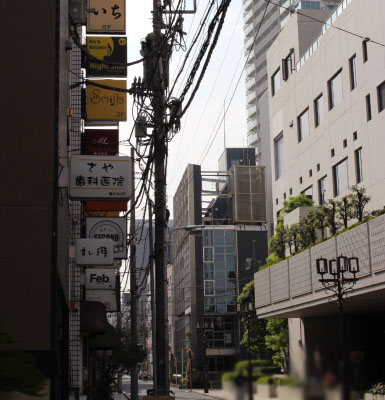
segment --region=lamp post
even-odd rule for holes
[[[248,340],[248,388],[249,400],[253,400],[253,395],[252,376],[251,353],[251,344],[250,340],[251,334],[251,329],[250,320],[251,316],[255,315],[254,303],[252,302],[245,302],[239,304],[239,308],[240,314],[243,317],[247,317]]]
[[[327,291],[332,291],[336,297],[339,313],[340,348],[341,356],[341,376],[343,391],[343,400],[350,400],[349,381],[347,367],[347,360],[345,352],[343,320],[343,301],[349,291],[352,290],[358,279],[357,274],[359,271],[359,261],[357,257],[348,257],[341,255],[334,259],[328,260],[325,258],[320,258],[316,259],[316,263],[317,273],[322,277],[319,280]],[[324,278],[327,273],[331,274],[331,278]]]
[[[208,367],[206,351],[207,345],[207,334],[208,332],[212,332],[214,327],[212,322],[206,321],[208,320],[204,320],[201,322],[197,321],[197,328],[201,330],[202,330],[203,337],[204,351],[204,393],[208,393],[209,392],[208,383]]]

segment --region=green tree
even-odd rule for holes
[[[271,354],[270,350],[267,347],[265,342],[266,328],[267,320],[263,319],[252,318],[248,321],[246,316],[241,319],[244,329],[244,333],[240,344],[245,348],[248,349],[249,335],[250,334],[250,352],[254,355],[260,359],[265,359],[270,358]],[[254,280],[245,285],[241,293],[238,297],[238,303],[240,304],[249,303],[254,301]],[[250,323],[250,332],[248,328]]]
[[[287,228],[282,224],[284,223],[280,223],[276,225],[275,230],[275,235],[272,236],[269,241],[269,246],[270,250],[276,254],[279,258],[285,258],[285,255],[287,243]]]
[[[299,244],[301,248],[305,248],[312,244],[314,244],[316,240],[316,233],[314,224],[314,220],[312,215],[302,218],[298,225],[298,230]]]
[[[363,211],[370,200],[370,196],[365,195],[366,189],[363,187],[358,187],[357,185],[353,185],[351,188],[352,192],[351,197],[352,217],[358,220],[358,221],[362,221],[367,215],[367,213]]]
[[[331,234],[334,235],[336,234],[339,227],[339,223],[337,219],[337,203],[334,199],[329,199],[325,206],[326,216],[327,225],[328,225],[331,231]]]
[[[266,325],[266,331],[265,342],[267,347],[273,351],[273,355],[272,358],[274,365],[279,366],[286,372],[288,371],[289,361],[289,342],[288,323],[288,319],[269,319]]]
[[[10,392],[15,391],[33,396],[39,396],[43,390],[46,378],[36,365],[34,359],[30,354],[20,351],[4,350],[0,350],[0,391]],[[11,333],[1,329],[1,323],[0,326],[0,349],[5,345],[10,344],[15,342],[14,337]]]
[[[327,220],[327,211],[325,205],[320,205],[322,206],[318,206],[313,210],[311,212],[314,223],[315,228],[319,230],[321,234],[322,241],[325,237],[325,229],[328,225]]]
[[[299,223],[295,223],[291,225],[287,231],[287,243],[289,248],[290,254],[294,254],[295,253],[299,250],[299,234],[300,236],[299,229]]]
[[[345,229],[348,227],[348,223],[350,219],[351,219],[353,215],[353,211],[351,199],[351,195],[347,195],[342,197],[340,201],[336,201],[337,210],[336,211],[336,215],[340,220]]]

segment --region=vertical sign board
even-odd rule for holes
[[[71,199],[76,200],[87,200],[94,199],[103,200],[107,199],[112,200],[129,200],[131,193],[131,181],[132,161],[130,157],[98,156],[73,155],[70,159],[70,173],[69,194]]]
[[[113,265],[114,260],[113,257],[113,243],[112,239],[77,239],[76,244],[76,250],[75,261],[77,265],[102,265],[104,266]]]
[[[87,13],[87,33],[97,33],[101,34],[116,33],[124,34],[126,31],[125,27],[126,23],[126,11],[125,6],[126,0],[87,0],[87,8],[94,11]]]
[[[124,37],[113,37],[91,36],[87,36],[87,43],[86,45],[88,54],[96,58],[90,57],[86,55],[86,71],[88,77],[94,76],[109,77],[127,77],[127,66],[122,64],[127,63],[127,39]],[[100,62],[99,60],[106,61],[107,63]],[[114,65],[108,63],[115,63]]]
[[[87,86],[86,107],[86,119],[89,121],[127,121],[127,92],[114,90],[112,88],[127,89],[127,80],[107,80],[90,80]],[[111,89],[101,87],[93,85],[93,83],[111,88]]]
[[[115,269],[108,269],[90,268],[85,269],[85,289],[96,289],[100,290],[115,289],[116,285],[116,280]]]
[[[113,239],[113,245],[114,259],[127,259],[127,219],[123,217],[119,218],[86,218],[86,225],[87,237],[94,239]]]
[[[119,152],[119,129],[85,129],[85,155],[111,155],[116,156]]]

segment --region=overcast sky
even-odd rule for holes
[[[201,161],[213,134],[217,131],[218,125],[217,120],[223,117],[224,103],[228,104],[240,75],[244,63],[243,48],[242,14],[241,10],[242,0],[232,0],[221,35],[207,71],[199,90],[192,104],[182,120],[181,130],[169,145],[168,172],[167,180],[168,184],[168,207],[172,212],[172,200],[183,173],[188,163],[197,164],[201,162],[202,170],[218,170],[217,162],[224,149],[224,126],[222,125],[212,146],[205,159]],[[127,0],[127,11],[128,62],[139,58],[140,42],[152,29],[151,18],[152,0],[143,0],[137,1]],[[225,118],[226,147],[239,147],[246,146],[246,107],[244,78],[243,75]],[[202,14],[207,4],[207,0],[197,0],[198,10],[196,15],[185,15],[184,31],[189,32],[186,43],[189,44],[201,20]],[[171,85],[177,72],[175,72],[186,52],[180,51],[173,53],[171,67]],[[142,66],[128,67],[128,88],[135,76],[142,76]],[[129,104],[128,114],[129,118],[127,125],[122,125],[120,139],[124,139],[133,124],[130,119],[131,111]],[[186,81],[181,78],[177,85],[175,95],[180,93],[180,84]],[[188,93],[186,99],[190,98]]]

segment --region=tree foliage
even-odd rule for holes
[[[289,342],[288,323],[287,319],[279,319],[268,319],[266,326],[266,331],[265,342],[267,347],[273,351],[273,355],[272,358],[274,365],[279,366],[286,372],[289,366]]]
[[[275,230],[275,235],[272,236],[269,241],[269,247],[272,252],[278,257],[282,259],[285,258],[286,247],[287,237],[287,230],[283,223],[280,223],[276,225]]]
[[[351,188],[352,192],[351,197],[352,217],[358,220],[358,221],[362,221],[367,215],[367,214],[364,210],[366,206],[370,200],[370,196],[365,195],[366,189],[363,187],[358,187],[357,185],[353,185]]]
[[[338,217],[341,222],[341,226],[342,224],[345,229],[349,226],[348,225],[349,220],[353,217],[353,211],[352,206],[351,195],[346,195],[341,198],[341,200],[337,201],[336,202],[337,210],[336,208],[336,213],[337,219]]]
[[[280,212],[280,218],[282,218],[287,214],[299,207],[303,206],[307,206],[312,207],[314,204],[313,200],[312,200],[304,194],[300,194],[289,198],[283,202],[283,207]]]
[[[33,396],[40,396],[43,389],[46,379],[42,372],[38,369],[32,356],[26,352],[7,350],[0,350],[0,390],[7,392],[17,391],[18,392]],[[2,330],[0,324],[0,346],[16,342],[12,333]]]

